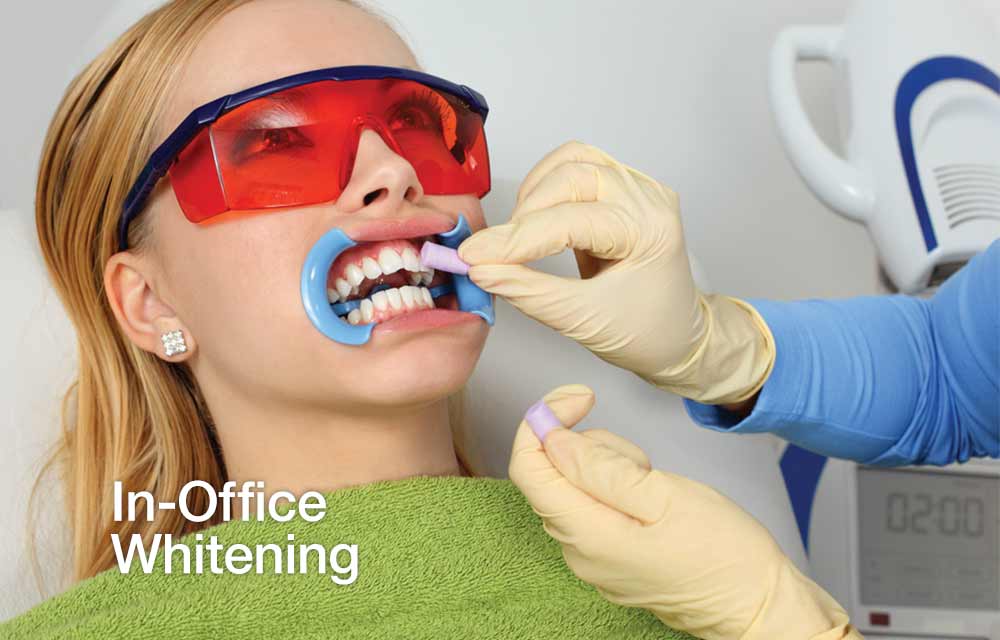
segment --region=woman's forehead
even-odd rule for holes
[[[416,62],[406,44],[387,26],[374,16],[339,0],[255,0],[231,11],[219,19],[203,36],[186,62],[163,115],[157,138],[161,140],[195,108],[218,97],[278,78],[318,68],[363,64],[409,67],[416,68]]]

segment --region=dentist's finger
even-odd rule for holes
[[[546,456],[542,442],[526,419],[522,420],[515,435],[508,470],[511,481],[521,489],[537,513],[544,517],[548,514],[592,506],[594,501],[584,494],[570,491],[568,502],[564,494],[553,500],[548,498],[552,489],[560,484],[565,485],[564,491],[569,491],[571,487]],[[594,404],[594,394],[588,387],[581,385],[565,385],[557,388],[545,395],[541,401],[559,424],[571,427],[585,417]]]
[[[605,185],[609,179],[618,180],[620,186],[638,186],[663,192],[670,201],[679,206],[677,194],[671,189],[643,172],[617,161],[605,152],[593,146],[574,141],[561,146],[540,160],[522,182],[517,195],[516,204],[511,216],[512,221],[524,212],[541,208],[530,200],[537,191],[550,191],[549,200],[554,196],[558,200],[577,200],[600,199],[599,182],[585,182],[588,172],[595,177],[604,179]],[[566,192],[565,188],[540,188],[547,183],[581,188],[578,193]],[[594,167],[604,167],[603,171],[595,172]],[[577,180],[572,179],[572,174],[577,174]],[[588,193],[596,194],[588,197]]]
[[[516,221],[527,212],[542,210],[564,202],[603,202],[627,205],[631,190],[626,185],[631,179],[627,171],[618,166],[577,162],[573,162],[557,166],[544,176],[539,181],[515,206],[511,216],[511,221]]]
[[[575,424],[592,408],[594,401],[593,391],[582,385],[567,385],[557,389],[535,404],[526,412],[524,420],[538,439],[543,444],[548,433],[556,429],[565,430],[564,422],[557,413],[567,416],[568,424]],[[576,432],[583,436],[589,438],[614,450],[618,453],[629,458],[639,465],[647,469],[651,467],[650,462],[644,451],[632,442],[605,429],[587,429]],[[589,404],[582,404],[579,399],[589,397]]]
[[[575,485],[556,468],[539,440],[527,422],[522,421],[517,431],[508,469],[509,478],[525,497],[532,509],[543,521],[543,527],[550,536],[564,544],[579,545],[594,533],[593,524],[595,519],[605,523],[611,522],[615,527],[626,527],[635,524],[635,520],[609,507]]]
[[[550,432],[553,427],[564,430],[568,428],[563,424],[575,425],[589,412],[594,403],[594,393],[585,385],[565,385],[554,390],[548,394],[528,411],[522,425],[527,425],[530,429],[519,429],[513,450],[537,453],[544,445],[545,433],[539,434],[539,428]],[[604,429],[588,429],[578,432],[580,436],[586,437],[612,449],[644,468],[650,468],[650,462],[644,451],[629,440]],[[549,414],[548,419],[558,424],[539,425],[535,419],[537,415],[542,414],[542,421],[546,421],[546,409]],[[541,413],[533,410],[543,404],[545,408]],[[535,434],[534,441],[528,434]]]
[[[519,428],[509,470],[509,477],[525,496],[535,513],[543,519],[543,527],[548,534],[568,547],[574,547],[590,556],[597,552],[591,543],[596,539],[618,539],[638,524],[636,520],[591,494],[561,473],[541,444],[526,419]],[[596,440],[558,426],[546,436],[546,440],[556,438],[557,433],[597,444]],[[634,465],[638,463],[623,454],[615,454]],[[601,533],[595,532],[595,526],[600,526]],[[605,473],[598,468],[594,473]]]
[[[589,413],[596,402],[596,398],[592,389],[583,384],[569,384],[560,386],[547,393],[541,400],[550,410],[562,425],[574,426]]]
[[[578,433],[614,450],[618,453],[632,460],[638,465],[646,469],[651,469],[651,463],[647,455],[641,448],[630,441],[614,433],[604,429],[588,429],[577,432]]]
[[[580,435],[591,439],[614,450],[619,454],[632,460],[638,465],[647,469],[651,468],[651,463],[644,451],[638,446],[624,438],[604,429],[587,429],[579,432]],[[536,451],[544,447],[544,433],[542,439],[538,438],[538,432],[525,420],[528,429],[518,429],[516,440],[520,437],[519,444],[514,445]],[[533,433],[539,444],[537,448],[527,433]]]
[[[543,178],[557,167],[566,163],[583,162],[611,166],[618,163],[606,153],[598,148],[578,141],[571,141],[561,145],[544,156],[532,169],[526,176],[519,189],[516,202],[519,206],[522,201],[536,186]]]
[[[601,310],[579,305],[580,301],[587,299],[580,293],[580,287],[590,285],[592,281],[556,276],[520,265],[481,265],[470,268],[469,277],[478,286],[486,291],[502,297],[524,314],[573,339],[587,338],[578,329],[586,324],[587,319]]]
[[[623,208],[613,203],[593,202],[563,202],[541,210],[528,212],[511,222],[486,228],[473,235],[462,243],[458,249],[460,258],[470,265],[499,264],[522,264],[560,253],[568,248],[584,251],[596,257],[612,260],[626,257],[637,241],[638,227]]]
[[[546,453],[556,467],[568,481],[602,503],[645,524],[657,522],[663,518],[670,503],[672,479],[660,471],[639,464],[633,459],[599,442],[568,430],[553,430],[547,437],[545,443]]]

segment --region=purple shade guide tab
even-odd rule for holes
[[[554,429],[563,427],[561,422],[544,402],[540,400],[530,407],[525,414],[524,418],[539,439],[544,442],[545,436]]]
[[[421,248],[420,259],[423,266],[450,273],[460,275],[467,275],[469,270],[469,265],[460,259],[457,250],[430,242],[425,242]]]

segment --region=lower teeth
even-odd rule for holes
[[[374,289],[367,298],[335,303],[331,303],[331,309],[335,315],[354,325],[373,322],[381,322],[395,316],[418,310],[436,308],[436,298],[456,293],[452,282],[444,282],[433,287],[408,287],[411,291],[409,297],[400,292],[391,297],[398,298],[399,305],[394,304],[387,293],[391,288],[382,289],[385,293],[381,296],[376,296],[380,289]],[[376,301],[376,297],[384,298],[387,303],[385,309],[395,313],[385,314],[378,320],[373,320],[376,314],[383,310]],[[408,298],[412,298],[414,304],[406,304]],[[403,289],[407,287],[400,287],[396,289]]]
[[[423,309],[433,309],[435,305],[430,291],[427,287],[405,286],[379,291],[369,297],[359,301],[357,307],[350,310],[347,314],[346,320],[353,325],[382,321],[391,317]],[[379,320],[375,320],[375,316],[380,314],[384,316]]]

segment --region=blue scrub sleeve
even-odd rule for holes
[[[787,302],[750,300],[775,334],[776,361],[751,413],[743,418],[720,407],[685,401],[688,414],[698,423],[713,430],[738,433],[770,432],[812,452],[874,465],[947,464],[975,457],[1000,457],[1000,239],[945,282],[930,300],[901,295]]]

